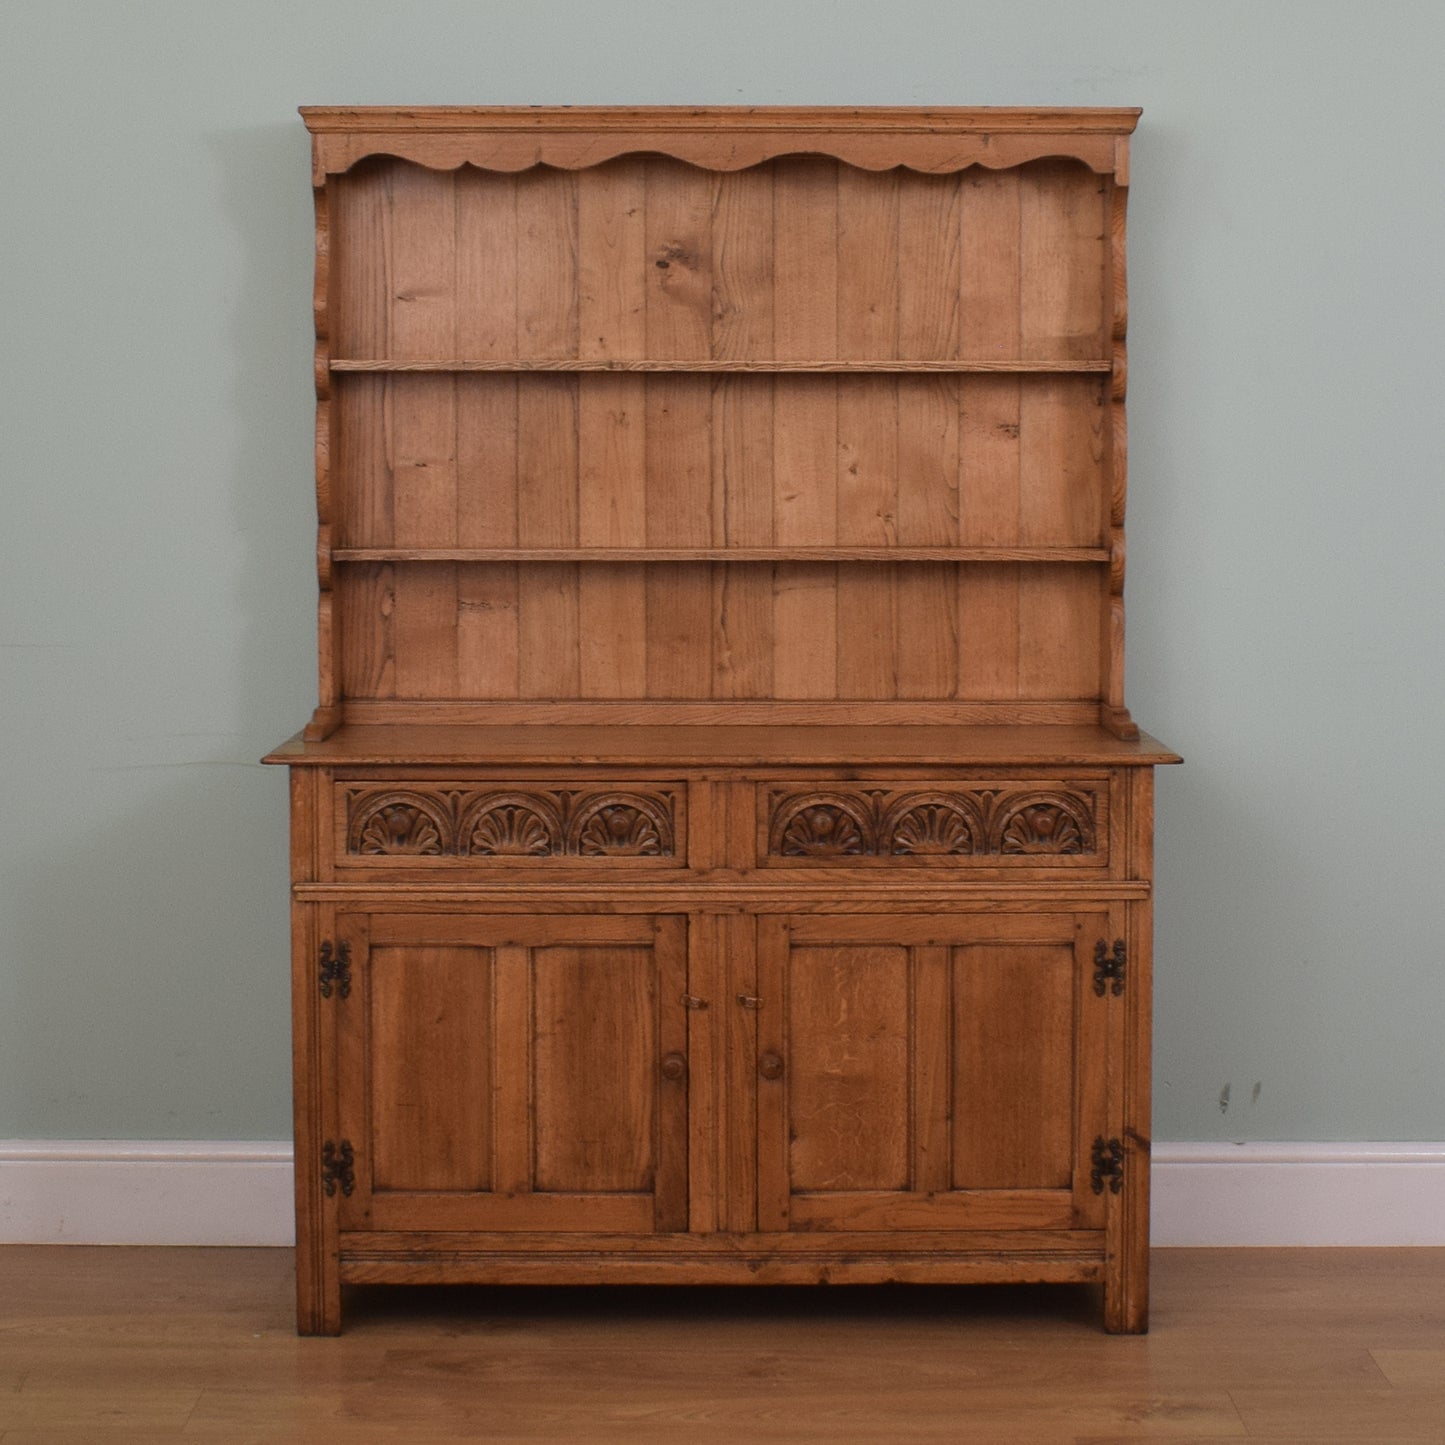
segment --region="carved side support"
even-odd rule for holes
[[[1126,424],[1127,352],[1126,344],[1128,309],[1126,257],[1126,217],[1129,177],[1127,136],[1116,139],[1113,183],[1106,189],[1107,217],[1110,246],[1106,303],[1110,327],[1111,364],[1104,433],[1104,460],[1109,484],[1105,533],[1110,551],[1109,587],[1103,615],[1101,698],[1100,724],[1120,739],[1137,739],[1140,734],[1125,705],[1124,680],[1125,613],[1124,608],[1125,554],[1125,524],[1127,493],[1127,435]]]
[[[330,469],[331,437],[331,389],[329,301],[330,242],[328,193],[323,172],[314,185],[315,227],[315,263],[313,293],[315,338],[313,365],[317,401],[315,435],[315,471],[317,511],[318,641],[319,703],[302,736],[309,741],[323,740],[338,728],[341,718],[339,686],[339,634],[333,599],[331,561],[333,505]]]

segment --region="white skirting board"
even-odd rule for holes
[[[0,1243],[43,1243],[183,1245],[288,1245],[293,1241],[291,1147],[286,1142],[146,1141],[0,1141]],[[1153,1243],[1158,1246],[1445,1246],[1445,1143],[1157,1143],[1154,1148]]]

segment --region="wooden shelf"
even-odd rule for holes
[[[723,373],[778,374],[794,373],[1099,374],[1110,372],[1113,363],[1106,359],[1064,360],[728,360],[710,359],[680,360],[629,359],[521,359],[491,360],[455,359],[404,360],[335,358],[329,364],[332,373],[610,372]]]
[[[651,548],[639,547],[518,548],[446,548],[384,547],[336,548],[331,557],[336,563],[529,562],[596,562],[626,564],[664,562],[836,563],[841,562],[939,562],[1108,563],[1111,554],[1107,548],[974,546],[892,547],[839,545],[826,547]]]

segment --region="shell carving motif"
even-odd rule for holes
[[[459,786],[432,790],[381,793],[359,788],[347,791],[346,852],[352,856],[521,858],[614,857],[661,858],[673,856],[677,794],[671,789],[631,792],[530,788],[478,790]]]
[[[774,792],[769,799],[770,817],[768,851],[771,856],[803,860],[886,857],[903,858],[980,857],[1010,855],[1087,855],[1096,852],[1095,799],[1089,792],[1010,791],[984,787],[951,789],[902,790],[885,786],[852,792],[802,793]]]
[[[976,832],[973,820],[956,804],[940,802],[916,804],[906,810],[888,830],[889,851],[895,856],[968,855],[976,851]]]
[[[440,856],[445,850],[441,825],[427,810],[416,804],[398,801],[384,802],[373,810],[360,829],[357,852],[369,855],[397,855]]]
[[[837,804],[819,803],[799,809],[783,830],[779,852],[785,857],[824,857],[859,856],[868,852],[860,825],[847,809]]]
[[[637,801],[609,801],[589,807],[576,830],[576,851],[584,857],[613,856],[655,857],[672,853],[671,838],[665,822]]]
[[[1077,855],[1093,850],[1089,820],[1062,800],[1029,800],[1012,806],[1004,816],[1000,829],[998,852],[1007,855]]]
[[[553,830],[541,813],[534,808],[519,804],[490,806],[478,816],[470,832],[469,853],[482,856],[521,856],[544,857],[556,851],[556,839]]]

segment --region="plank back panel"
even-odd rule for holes
[[[1067,564],[897,563],[466,563],[351,563],[341,569],[337,589],[346,645],[342,657],[344,694],[357,699],[457,700],[630,698],[660,700],[1086,700],[1097,697],[1100,636],[1097,619],[1106,580],[1099,568]],[[925,598],[930,605],[904,608],[904,598]]]
[[[1038,161],[1015,169],[936,176],[903,169],[873,172],[821,157],[788,157],[737,172],[711,172],[667,158],[633,156],[573,172],[538,167],[516,173],[430,171],[398,160],[370,159],[333,180],[334,354],[357,359],[499,358],[548,359],[993,359],[1082,360],[1105,356],[1106,180],[1073,160]]]

